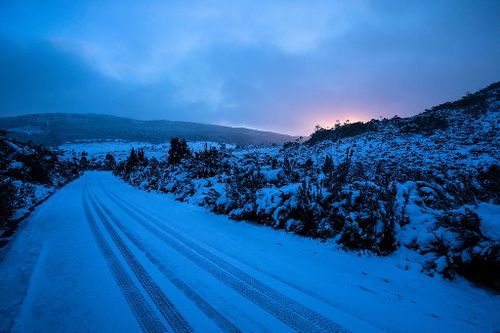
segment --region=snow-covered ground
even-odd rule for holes
[[[336,250],[334,241],[320,242],[249,223],[236,223],[203,208],[171,200],[169,196],[144,192],[133,188],[106,172],[89,172],[58,192],[38,208],[0,255],[0,331],[29,332],[127,332],[168,330],[210,332],[214,331],[277,332],[296,331],[307,332],[330,331],[461,332],[498,331],[500,327],[500,297],[478,288],[460,278],[452,282],[438,277],[431,278],[419,272],[420,267],[412,264],[411,251],[401,248],[388,257],[363,256]]]
[[[214,212],[224,214],[235,220],[249,220],[309,237],[333,239],[345,249],[386,256],[400,247],[413,250],[412,262],[418,263],[423,274],[444,276],[451,279],[459,275],[500,292],[500,130],[500,82],[454,102],[445,103],[411,117],[374,120],[366,123],[340,123],[329,129],[318,128],[306,143],[290,142],[280,147],[253,148],[219,152],[214,150],[186,157],[174,162],[131,158],[116,166],[114,173],[134,186],[143,190],[173,194],[176,200],[203,206]]]
[[[80,157],[83,152],[86,152],[89,156],[89,158],[94,158],[98,160],[103,160],[108,153],[112,153],[117,161],[123,161],[129,154],[131,149],[143,149],[147,157],[150,158],[154,157],[158,159],[168,154],[170,146],[168,142],[159,144],[155,144],[144,142],[135,142],[119,140],[97,141],[91,140],[87,142],[76,142],[68,143],[58,146],[57,148],[62,154],[62,158],[68,160],[72,159],[74,157]],[[201,150],[207,146],[208,148],[213,147],[220,148],[222,145],[216,142],[204,141],[198,141],[194,142],[188,142],[188,146],[193,152]],[[230,144],[223,145],[228,149],[234,149],[236,145]]]

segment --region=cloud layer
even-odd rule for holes
[[[365,120],[381,116],[410,115],[434,104],[455,98],[499,79],[500,69],[500,46],[497,42],[500,30],[500,3],[485,1],[466,2],[454,1],[419,2],[379,1],[279,1],[268,2],[242,1],[152,1],[65,2],[7,1],[0,3],[0,90],[0,116],[39,112],[90,112],[115,114],[145,119],[173,119],[245,126],[281,131],[293,134],[308,134],[317,123],[329,127],[336,119]]]

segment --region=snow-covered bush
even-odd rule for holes
[[[447,211],[437,218],[437,222],[432,231],[434,238],[426,252],[436,253],[436,257],[428,263],[427,269],[434,270],[451,279],[458,273],[465,276],[470,277],[477,275],[481,275],[483,280],[487,279],[495,288],[500,288],[500,244],[484,235],[481,230],[481,220],[477,213],[468,208],[463,209]]]
[[[396,248],[395,229],[404,214],[396,203],[396,186],[366,181],[362,166],[352,167],[352,151],[348,148],[335,164],[331,158],[320,168],[321,163],[314,162],[309,158],[300,163],[297,153],[287,149],[284,159],[277,158],[267,154],[245,153],[240,155],[224,153],[215,148],[211,148],[187,158],[179,165],[169,164],[166,160],[160,161],[153,160],[140,167],[138,162],[130,162],[136,160],[135,154],[132,150],[129,158],[117,166],[116,173],[132,184],[143,189],[160,191],[172,193],[178,200],[190,202],[205,206],[217,213],[224,213],[236,220],[251,220],[277,228],[282,228],[305,236],[325,238],[336,237],[347,248],[369,250],[382,255],[390,253]]]
[[[11,217],[14,212],[15,192],[15,188],[13,184],[11,179],[2,179],[0,182],[0,219],[2,222],[7,220]]]
[[[81,168],[79,164],[72,161],[59,160],[57,154],[51,150],[40,145],[35,146],[31,144],[18,142],[8,137],[7,133],[1,131],[0,136],[0,237],[7,237],[13,233],[17,226],[18,220],[30,211],[35,205],[43,200],[51,193],[71,180],[77,178],[81,173]]]
[[[152,162],[135,165],[133,172],[128,172],[127,161],[118,164],[115,173],[133,185],[150,190],[172,193],[177,199],[203,206],[238,220],[249,220],[309,237],[333,238],[345,249],[369,251],[378,255],[388,255],[402,245],[423,255],[426,271],[439,273],[451,278],[457,273],[493,285],[491,276],[498,277],[498,252],[500,237],[485,236],[484,229],[487,224],[477,210],[480,205],[498,205],[500,189],[500,140],[498,136],[500,124],[499,83],[477,93],[482,97],[469,96],[463,101],[433,108],[420,115],[404,119],[398,117],[370,122],[367,126],[356,124],[336,126],[332,131],[321,129],[309,144],[289,143],[280,148],[252,148],[228,152],[213,148],[194,154],[186,154],[180,163],[169,163],[168,157]],[[473,104],[473,100],[480,100],[480,106]]]

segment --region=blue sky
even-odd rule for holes
[[[368,120],[372,118],[413,115],[435,104],[458,98],[467,92],[476,90],[500,79],[500,1],[494,1],[261,1],[45,1],[17,1],[3,0],[0,4],[0,116],[47,112],[82,112],[114,114],[142,119],[171,119],[250,127],[296,134],[309,134],[316,124],[331,126],[337,120]]]

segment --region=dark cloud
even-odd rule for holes
[[[69,53],[58,50],[48,43],[43,41],[37,41],[26,43],[18,43],[2,39],[0,43],[0,71],[2,79],[0,83],[0,99],[2,114],[16,114],[32,112],[101,112],[105,110],[107,105],[111,104],[113,99],[117,97],[118,88],[111,80],[107,79],[91,68],[79,58]]]
[[[144,3],[129,1],[99,3],[92,1],[67,4],[60,2],[5,2],[0,7],[0,19],[5,22],[0,31],[6,38],[0,41],[0,115],[40,112],[91,112],[116,114],[144,119],[170,119],[239,125],[304,134],[309,133],[317,122],[328,127],[337,119],[366,120],[378,116],[411,115],[435,104],[458,98],[468,91],[474,91],[500,78],[500,45],[497,41],[500,30],[500,3],[488,1],[467,2],[446,0],[434,2],[366,1],[341,5],[325,0],[288,3],[279,1],[264,5],[248,1],[227,2],[212,0],[208,6],[205,2],[163,2],[149,0]]]
[[[64,51],[45,41],[31,41],[24,43],[19,43],[0,38],[0,115],[9,116],[30,113],[57,112],[92,113],[104,113],[128,116],[144,119],[161,118],[183,119],[182,114],[191,109],[202,108],[206,109],[206,105],[199,105],[191,103],[177,103],[172,96],[175,89],[173,85],[166,79],[147,84],[129,83],[110,78],[104,75],[79,56],[69,51]]]

